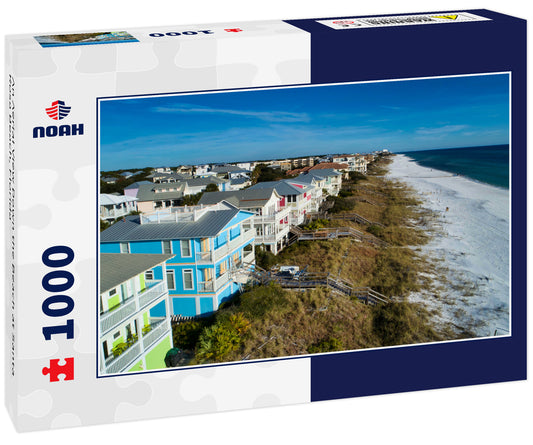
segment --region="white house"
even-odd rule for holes
[[[137,198],[129,196],[106,194],[100,194],[99,202],[100,212],[100,219],[111,221],[117,218],[123,217],[133,211],[137,211]]]
[[[263,245],[266,250],[276,254],[280,251],[287,245],[290,226],[289,219],[289,208],[284,204],[285,200],[274,188],[254,189],[250,189],[222,192],[213,192],[205,193],[200,200],[198,204],[207,205],[216,204],[223,201],[227,201],[242,210],[248,211],[254,214],[253,219],[253,224],[255,231],[255,245],[259,246]]]

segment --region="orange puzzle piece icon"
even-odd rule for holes
[[[59,374],[64,376],[63,381],[70,380],[74,380],[74,357],[64,359],[65,364],[59,365],[60,359],[51,359],[49,367],[42,368],[42,375],[49,375],[50,382],[54,382],[61,381],[59,378]]]

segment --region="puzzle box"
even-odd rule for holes
[[[18,429],[24,431],[522,379],[526,377],[525,328],[525,102],[525,22],[488,10],[384,16],[278,21],[8,37],[7,94],[8,211],[6,377],[7,407]],[[98,412],[81,400],[89,396],[107,401]]]

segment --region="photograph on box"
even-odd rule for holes
[[[81,45],[89,45],[110,43],[133,42],[138,42],[138,40],[126,31],[116,31],[114,32],[101,32],[49,35],[35,36],[35,38],[39,44],[43,47],[74,46]]]
[[[98,347],[99,376],[224,363],[510,335],[510,73],[491,73],[460,76],[209,92],[102,98],[98,99],[99,187],[99,248]]]

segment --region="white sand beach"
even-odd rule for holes
[[[448,282],[442,283],[437,292],[424,291],[410,295],[410,301],[423,303],[430,309],[439,311],[434,320],[438,323],[451,323],[457,331],[467,330],[478,336],[508,335],[510,331],[509,319],[510,301],[510,276],[509,272],[510,258],[510,229],[510,195],[509,191],[445,172],[420,166],[405,155],[396,155],[393,160],[388,177],[402,181],[416,190],[423,201],[423,207],[433,211],[436,216],[430,223],[435,233],[434,238],[422,248],[422,252],[437,260],[444,269]]]

